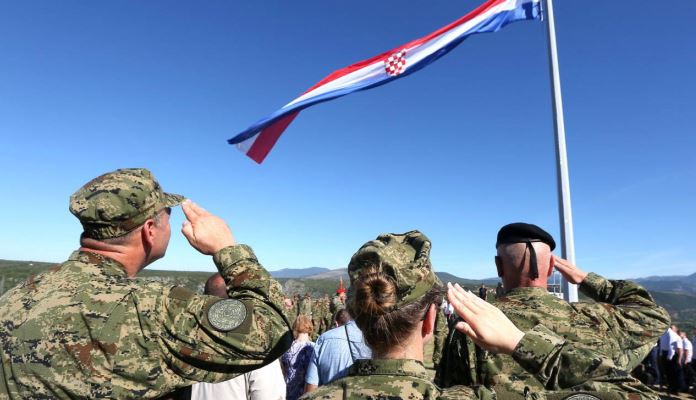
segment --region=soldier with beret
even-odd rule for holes
[[[442,386],[484,384],[499,392],[538,393],[561,389],[598,391],[619,393],[623,397],[657,399],[657,395],[648,388],[629,376],[629,372],[642,361],[669,323],[669,316],[665,310],[657,305],[646,290],[633,282],[608,280],[594,273],[586,273],[567,261],[552,255],[555,243],[551,235],[537,226],[523,223],[513,223],[500,228],[497,239],[495,263],[506,293],[494,303],[522,331],[534,330],[547,337],[539,342],[531,335],[526,335],[512,355],[476,351],[471,341],[459,330],[453,330],[439,370],[439,382]],[[568,303],[548,293],[547,280],[555,268],[570,282],[580,285],[580,290],[595,302]],[[567,342],[546,358],[531,357],[531,351],[558,344],[563,338]],[[470,326],[478,318],[465,309],[457,312]]]
[[[259,263],[250,247],[236,244],[224,221],[179,195],[165,193],[147,169],[122,169],[102,175],[87,183],[70,197],[70,210],[83,225],[80,247],[62,264],[10,290],[0,300],[0,356],[1,362],[0,399],[97,399],[101,398],[140,399],[156,398],[197,381],[219,382],[267,364],[285,352],[293,339],[281,311],[283,299],[280,286]],[[169,215],[172,207],[181,204],[186,217],[182,232],[196,250],[211,256],[226,284],[228,299],[196,294],[184,288],[135,278],[139,271],[165,254],[170,236]]]

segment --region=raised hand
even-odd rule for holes
[[[457,322],[456,329],[470,337],[476,344],[491,352],[498,353],[511,354],[524,335],[499,309],[462,288],[458,284],[454,285],[448,282],[448,290],[447,297],[456,312],[465,322]]]
[[[182,233],[186,238],[192,247],[204,254],[209,255],[213,255],[223,248],[236,244],[231,231],[225,222],[220,218],[210,213],[190,200],[187,200],[182,203],[182,208],[187,219],[182,226]]]
[[[554,265],[557,271],[569,282],[576,284],[580,284],[585,278],[588,274],[566,260],[553,255]]]

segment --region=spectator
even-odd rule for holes
[[[305,392],[311,392],[319,386],[327,384],[336,379],[346,376],[349,368],[357,359],[370,359],[372,354],[370,349],[365,342],[361,332],[346,309],[337,311],[335,319],[337,327],[321,335],[318,340],[305,379]]]
[[[275,361],[261,368],[245,373],[227,381],[216,383],[210,383],[202,382],[194,384],[191,389],[191,400],[214,399],[279,400],[285,399],[286,387],[279,361]],[[216,273],[207,280],[204,289],[205,294],[228,299],[226,284],[220,273]]]
[[[496,288],[495,293],[495,298],[497,299],[503,297],[505,293],[505,290],[503,286],[502,282],[499,282]]]
[[[649,369],[651,374],[654,378],[652,385],[659,387],[661,382],[661,378],[659,364],[660,353],[659,348],[659,341],[652,349],[646,358],[648,362]]]
[[[660,337],[660,347],[662,364],[664,365],[664,371],[663,378],[661,382],[663,385],[666,381],[669,393],[677,393],[683,387],[683,375],[680,366],[680,361],[682,357],[683,349],[683,343],[680,337],[677,333],[677,327],[673,325]]]
[[[681,368],[683,372],[684,382],[683,390],[687,391],[693,379],[692,361],[693,355],[693,346],[692,342],[688,338],[686,332],[682,331],[680,335],[683,345],[683,354],[681,362]]]
[[[290,348],[281,358],[281,365],[285,377],[286,389],[286,400],[297,400],[303,393],[305,377],[312,355],[315,344],[311,342],[309,335],[313,332],[313,327],[311,317],[301,313],[296,319],[293,325],[293,334],[295,338]]]
[[[482,283],[478,291],[479,297],[484,300],[487,300],[487,296],[488,290],[486,286]]]

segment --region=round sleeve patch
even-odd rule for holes
[[[563,400],[600,400],[599,398],[593,395],[586,393],[579,393],[581,394],[576,394],[568,396]]]
[[[225,299],[215,303],[209,308],[207,316],[209,322],[214,329],[224,332],[234,330],[242,324],[246,318],[247,314],[245,305],[241,301],[234,299]]]

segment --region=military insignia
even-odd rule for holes
[[[585,393],[581,393],[579,394],[575,394],[564,398],[564,400],[600,400],[599,398],[593,395]]]
[[[240,326],[246,318],[247,314],[245,305],[241,301],[234,299],[225,299],[215,303],[208,309],[208,320],[214,329],[225,332],[233,330]]]

